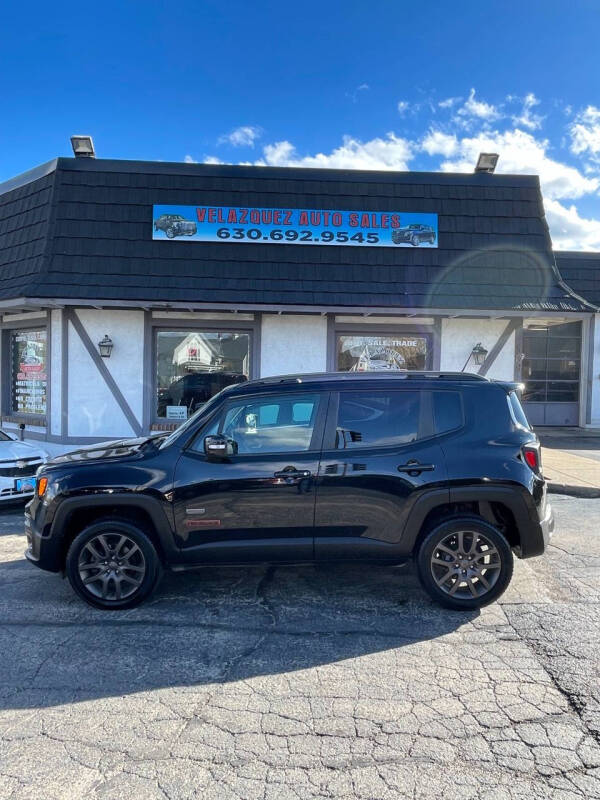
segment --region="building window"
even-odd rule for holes
[[[45,415],[47,406],[47,332],[43,329],[37,330],[18,330],[9,332],[9,345],[11,372],[11,412],[15,414],[36,415]]]
[[[216,331],[180,331],[158,331],[156,341],[157,417],[177,421],[185,419],[201,405],[226,386],[247,380],[249,376],[250,354],[250,333]]]
[[[407,334],[395,335],[380,335],[338,334],[337,339],[337,351],[336,368],[341,371],[402,370],[424,370],[428,368],[429,358],[428,336]]]
[[[522,378],[525,384],[523,399],[527,402],[578,402],[579,392],[581,341],[581,323],[575,322],[558,325],[553,325],[543,329],[529,329],[524,332]]]

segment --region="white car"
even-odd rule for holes
[[[37,468],[49,458],[48,453],[41,448],[18,440],[14,434],[0,430],[0,505],[5,502],[23,499],[27,499],[33,495],[35,487],[35,476]]]

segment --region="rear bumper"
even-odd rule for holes
[[[538,519],[532,524],[527,526],[525,530],[521,529],[521,545],[519,554],[521,558],[528,558],[542,555],[548,547],[554,531],[555,523],[553,512],[550,504],[548,502],[545,507],[545,515],[543,519]]]

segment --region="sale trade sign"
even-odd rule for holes
[[[404,247],[436,248],[438,244],[438,214],[397,212],[235,207],[153,205],[153,240],[163,240],[244,243]]]

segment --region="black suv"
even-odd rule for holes
[[[436,235],[434,229],[430,226],[422,224],[412,224],[393,231],[391,239],[395,244],[399,244],[407,242],[414,246],[418,246],[423,242],[431,244],[435,244]]]
[[[176,237],[185,235],[190,236],[195,235],[197,231],[197,226],[195,222],[188,220],[181,215],[173,214],[163,214],[154,221],[154,231],[161,230],[165,232],[167,237],[171,239]]]
[[[543,553],[554,525],[541,471],[539,442],[523,414],[515,384],[494,382],[469,374],[366,372],[274,377],[226,387],[171,434],[94,446],[55,458],[37,470],[36,495],[26,508],[27,559],[43,569],[66,573],[75,591],[91,605],[112,610],[134,606],[152,594],[163,568],[179,571],[220,564],[362,561],[396,565],[414,558],[423,587],[442,605],[469,610],[493,601],[505,590],[512,576],[513,552],[524,559]]]

